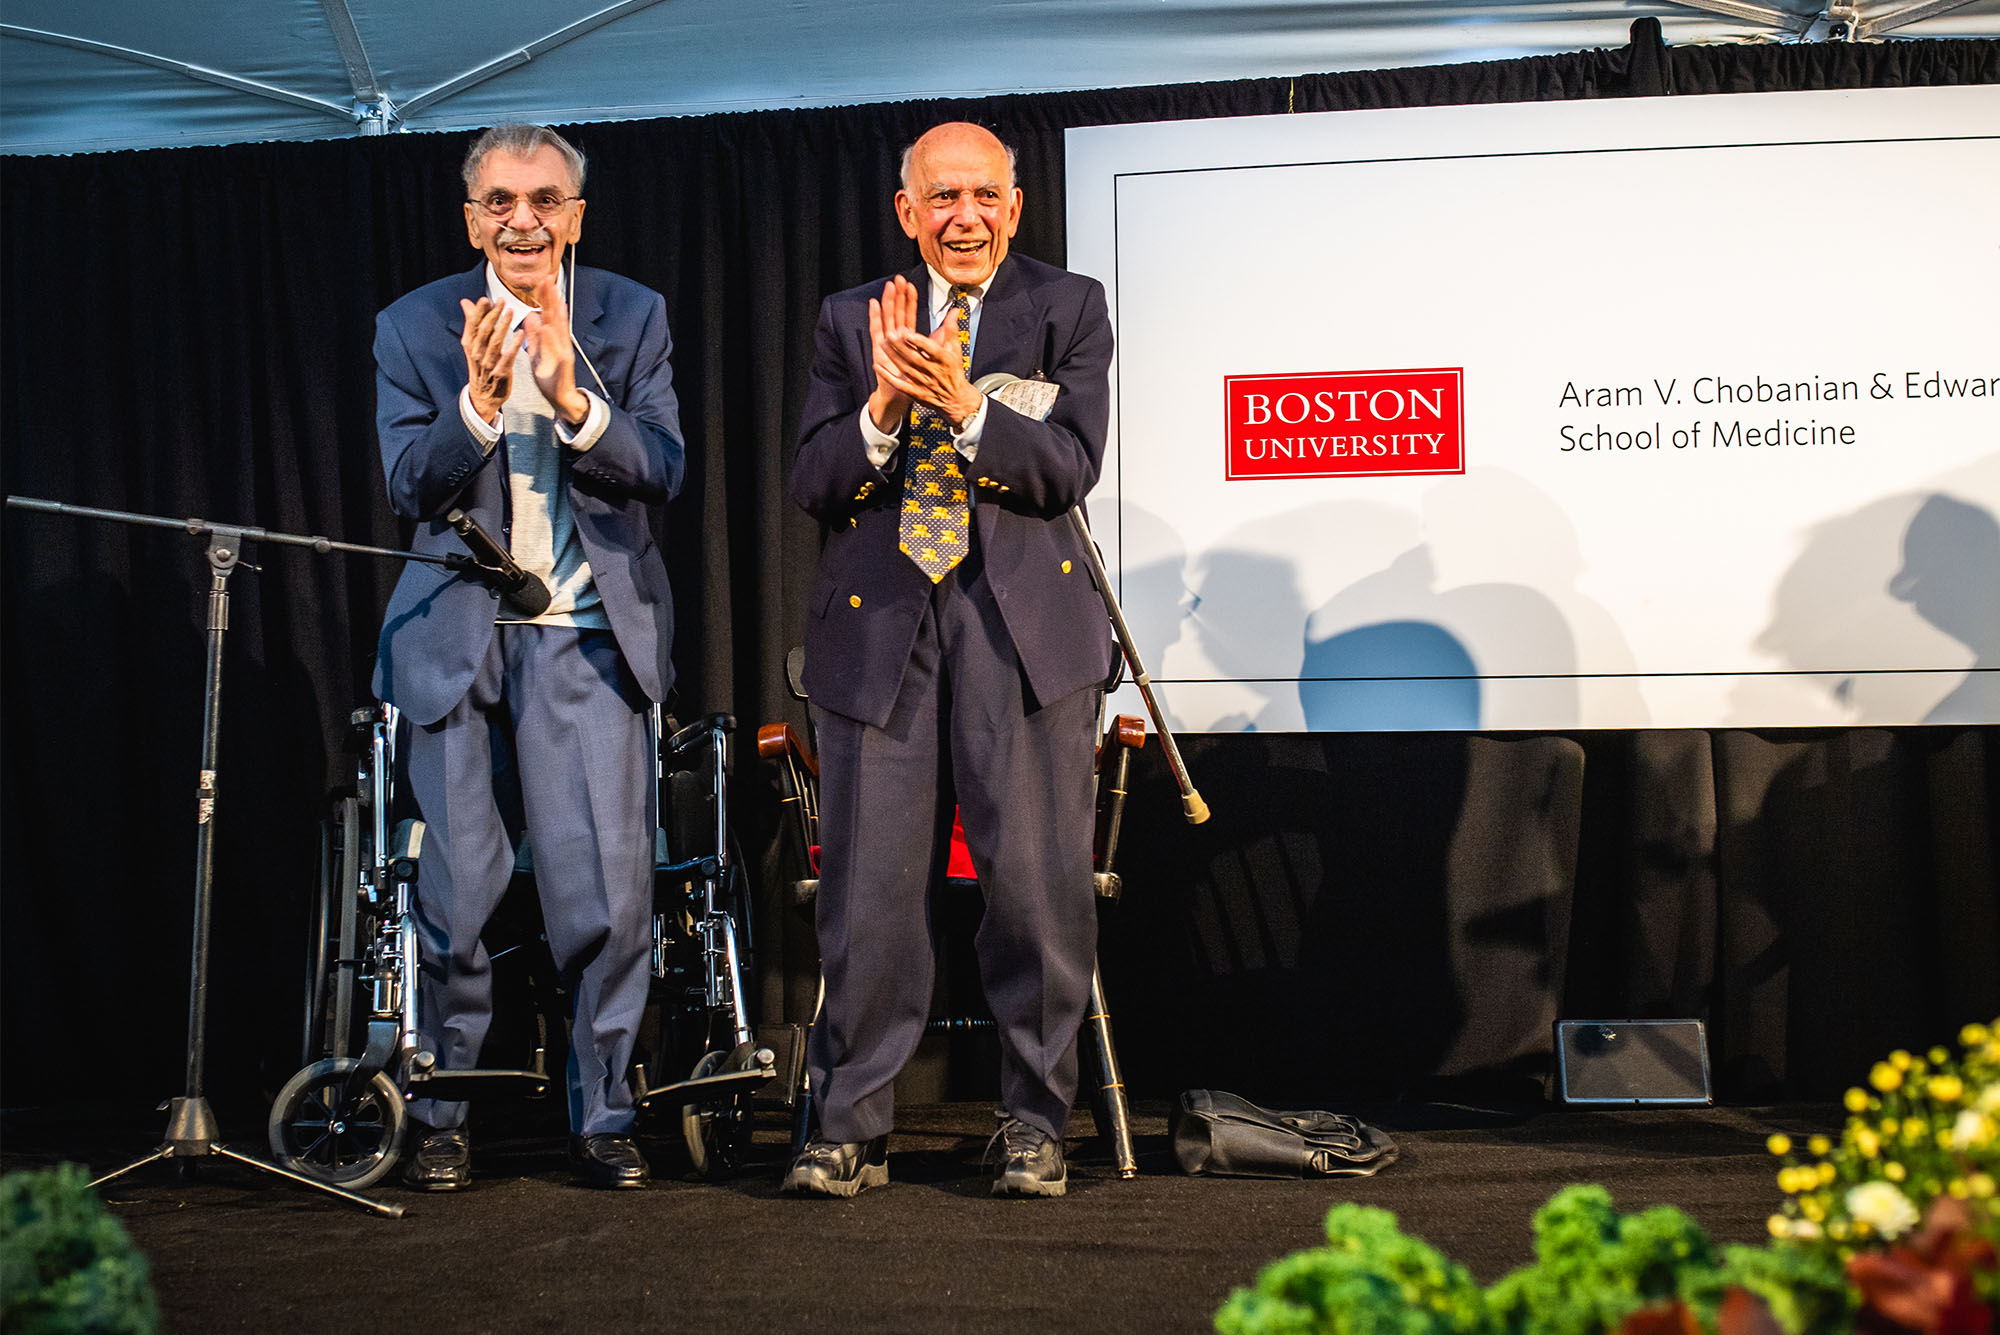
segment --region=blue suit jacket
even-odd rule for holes
[[[672,604],[665,567],[652,533],[649,508],[672,499],[684,476],[684,452],[669,360],[671,342],[661,295],[605,271],[578,266],[570,299],[572,330],[608,388],[609,424],[591,449],[571,456],[571,508],[594,581],[624,659],[649,697],[658,701],[671,684]],[[456,506],[505,543],[510,524],[503,446],[489,456],[461,420],[457,398],[467,382],[460,301],[487,295],[484,260],[470,271],[417,288],[377,316],[377,429],[392,510],[419,521],[413,546],[424,553],[465,552],[464,545],[441,517]],[[408,562],[387,608],[378,648],[374,690],[420,725],[437,721],[463,696],[488,649],[497,608],[497,594],[474,578],[429,564]],[[598,387],[579,357],[578,382],[595,393]]]
[[[1066,511],[1085,497],[1099,476],[1109,416],[1108,368],[1114,342],[1101,283],[1024,257],[1011,256],[998,269],[981,310],[970,375],[975,380],[995,371],[1052,380],[1061,387],[1049,419],[1038,422],[990,403],[975,462],[967,470],[984,571],[1037,701],[1045,705],[1106,678],[1112,661],[1109,619]],[[814,703],[878,727],[888,721],[933,584],[899,549],[900,474],[907,448],[899,448],[882,470],[871,465],[857,418],[875,383],[866,303],[883,289],[877,282],[833,295],[822,306],[816,333],[816,353],[790,489],[795,500],[829,527],[817,582],[808,601],[805,684]],[[928,294],[929,273],[921,265],[907,277]],[[928,300],[923,300],[919,319],[928,323]]]

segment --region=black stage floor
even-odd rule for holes
[[[451,1196],[419,1196],[385,1182],[375,1194],[408,1206],[403,1219],[387,1220],[215,1157],[189,1178],[161,1163],[107,1185],[111,1207],[150,1258],[167,1331],[338,1332],[397,1330],[452,1332],[1201,1332],[1232,1287],[1250,1282],[1263,1262],[1316,1242],[1326,1209],[1348,1199],[1396,1211],[1404,1225],[1488,1282],[1530,1258],[1532,1211],[1565,1183],[1605,1183],[1623,1212],[1665,1202],[1683,1207],[1719,1242],[1757,1242],[1778,1197],[1765,1136],[1837,1124],[1833,1108],[1590,1111],[1554,1108],[1509,1116],[1430,1104],[1355,1110],[1395,1135],[1402,1158],[1371,1180],[1282,1181],[1187,1178],[1173,1164],[1164,1105],[1139,1109],[1140,1176],[1118,1180],[1097,1141],[1073,1142],[1070,1195],[1058,1201],[994,1200],[978,1165],[993,1123],[990,1106],[958,1104],[903,1109],[891,1145],[891,1185],[845,1202],[791,1200],[775,1191],[786,1148],[776,1117],[753,1151],[754,1169],[722,1183],[691,1180],[677,1141],[643,1141],[662,1177],[646,1192],[596,1193],[570,1187],[559,1144],[521,1131],[475,1140],[473,1189]],[[149,1151],[165,1123],[113,1130],[15,1113],[4,1121],[6,1169],[80,1158],[100,1173]],[[229,1146],[265,1156],[255,1130]]]

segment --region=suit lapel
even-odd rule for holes
[[[609,341],[598,327],[604,313],[600,283],[596,282],[597,271],[578,268],[574,272],[572,289],[570,293],[570,322],[574,339],[594,364],[604,357]]]
[[[1035,305],[1019,268],[1003,260],[989,288],[981,311],[969,378],[975,381],[994,370],[1011,370],[1026,355],[1033,355],[1026,347],[1036,315]],[[1025,376],[1031,371],[1042,372],[1047,368],[1036,366],[1015,373]]]
[[[918,331],[927,335],[932,331],[930,306],[932,279],[928,267],[921,263],[905,277],[917,288],[919,296],[917,315]]]
[[[471,270],[459,276],[445,298],[441,312],[453,342],[457,342],[462,338],[465,323],[462,309],[458,303],[462,299],[475,302],[487,294],[486,279],[487,262],[482,258]]]

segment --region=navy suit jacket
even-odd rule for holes
[[[648,696],[658,702],[671,684],[672,605],[666,570],[650,524],[650,508],[670,500],[682,482],[685,461],[669,357],[671,343],[662,296],[630,280],[579,265],[569,303],[575,340],[603,377],[610,414],[605,431],[589,450],[571,455],[570,506],[598,592],[624,659]],[[460,418],[458,397],[467,382],[460,300],[487,296],[485,260],[468,272],[428,284],[400,298],[376,317],[377,429],[392,510],[419,521],[413,546],[424,553],[465,552],[465,546],[441,516],[459,507],[504,543],[510,522],[504,443],[488,455]],[[499,596],[482,582],[439,566],[410,561],[392,595],[379,641],[374,690],[422,726],[439,720],[465,694],[490,645]],[[597,394],[597,383],[578,357],[578,383]]]
[[[1050,416],[1040,423],[990,402],[974,463],[966,469],[983,568],[1037,702],[1046,705],[1106,678],[1112,662],[1109,620],[1067,511],[1085,498],[1099,476],[1109,417],[1108,371],[1113,341],[1104,291],[1097,281],[1023,257],[1009,256],[997,270],[980,312],[970,378],[997,372],[1052,380],[1061,387]],[[889,718],[933,584],[899,549],[900,482],[908,436],[882,469],[871,464],[857,418],[875,383],[866,303],[883,289],[879,281],[827,297],[817,322],[815,363],[801,420],[801,441],[790,485],[792,498],[829,527],[818,578],[808,602],[805,687],[816,704],[880,728]],[[921,265],[908,276],[922,294],[930,291],[929,272]],[[919,302],[919,320],[928,324],[928,298]]]

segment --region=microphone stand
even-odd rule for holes
[[[267,530],[62,504],[33,498],[8,496],[5,503],[10,508],[182,530],[197,538],[206,536],[211,581],[207,604],[207,647],[202,749],[197,787],[195,888],[185,1093],[161,1106],[169,1115],[165,1138],[153,1152],[91,1182],[93,1188],[161,1159],[195,1160],[219,1156],[334,1196],[387,1217],[401,1217],[404,1206],[383,1203],[221,1145],[219,1125],[204,1094],[205,1041],[214,833],[218,802],[218,752],[224,635],[229,621],[228,579],[243,560],[243,544],[252,540],[304,546],[318,552],[340,551],[438,564],[457,569],[477,569],[475,561],[457,554],[435,555],[340,542],[321,536],[304,536]]]

